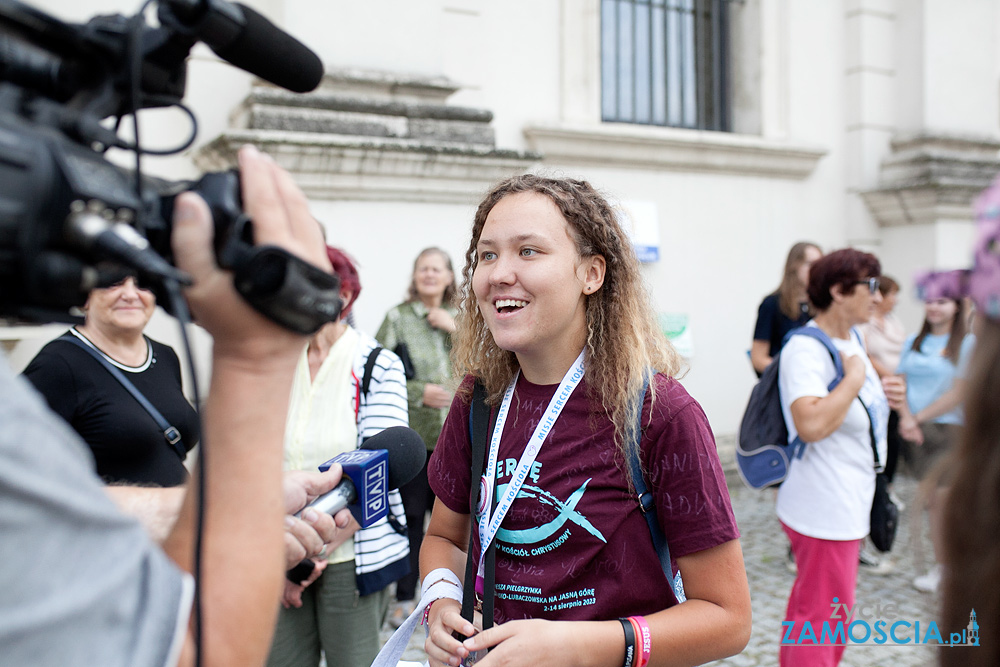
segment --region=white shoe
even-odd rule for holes
[[[877,555],[872,551],[864,547],[859,553],[859,571],[879,575],[887,575],[894,571],[895,567],[890,559],[886,557]]]
[[[940,583],[941,577],[941,570],[940,565],[934,565],[926,574],[916,577],[913,582],[913,586],[919,591],[929,593],[936,592]]]
[[[906,508],[905,504],[894,491],[889,491],[889,497],[892,502],[896,505],[899,512],[903,512]]]

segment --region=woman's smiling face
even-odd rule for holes
[[[604,273],[603,257],[581,258],[567,222],[554,202],[543,194],[524,192],[506,196],[495,205],[488,215],[477,244],[477,262],[472,283],[478,306],[497,346],[516,354],[523,369],[534,361],[545,361],[551,356],[575,358],[586,342],[586,319],[585,296],[600,287]]]
[[[129,277],[107,288],[92,289],[85,306],[88,324],[100,328],[110,335],[116,335],[123,332],[141,333],[154,312],[156,303],[152,292],[138,286],[134,278]]]

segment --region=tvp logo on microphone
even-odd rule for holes
[[[322,472],[328,469],[332,463],[342,464],[345,478],[349,478],[356,488],[357,500],[348,506],[361,528],[367,528],[387,515],[388,505],[387,499],[388,487],[388,450],[371,450],[359,449],[350,452],[342,453],[319,467]]]

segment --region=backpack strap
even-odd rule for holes
[[[470,520],[471,526],[465,576],[461,616],[467,620],[473,621],[475,611],[476,589],[475,585],[476,569],[473,563],[473,536],[475,532],[475,515],[480,502],[479,494],[480,488],[479,481],[483,474],[486,452],[486,443],[494,425],[495,418],[486,400],[487,393],[484,385],[477,379],[474,386],[471,401],[469,423],[471,448],[470,489]],[[495,539],[487,550],[484,568],[484,594],[482,614],[483,630],[493,626],[495,579]]]
[[[818,327],[810,327],[804,326],[791,331],[786,335],[785,344],[792,335],[806,335],[823,343],[829,352],[835,367],[835,377],[829,385],[828,390],[832,391],[844,377],[844,372],[842,358],[829,336]],[[867,405],[859,397],[858,398],[869,417],[869,428],[874,459],[874,464],[876,471],[882,468],[877,451],[877,440],[874,432],[873,421]],[[855,327],[851,327],[850,333],[857,341],[862,350],[866,349],[864,342],[859,330]],[[796,437],[796,448],[795,457],[802,458],[806,444]]]
[[[803,326],[792,330],[787,334],[784,343],[787,344],[788,340],[794,335],[804,335],[821,342],[830,354],[835,368],[835,377],[828,387],[828,390],[832,390],[843,378],[844,372],[842,359],[832,340],[823,330],[818,327]]]
[[[376,365],[377,359],[383,348],[378,346],[376,346],[370,353],[366,361],[364,368],[361,389],[362,394],[366,397],[368,395],[374,367]]]
[[[77,338],[72,334],[68,333],[58,339],[78,346],[89,354],[105,368],[110,374],[143,407],[156,423],[163,434],[165,440],[178,455],[182,461],[186,458],[186,451],[182,442],[180,433],[177,428],[171,425],[167,420],[124,374],[95,349]]]
[[[671,584],[678,602],[683,602],[686,598],[680,573],[673,574],[669,546],[659,523],[654,499],[646,484],[639,457],[642,432],[642,407],[653,371],[651,369],[645,374],[641,392],[638,396],[638,422],[636,426],[634,446],[626,449],[626,456],[632,480],[639,502],[640,508],[647,522],[654,547],[659,558],[662,570]]]
[[[360,399],[362,395],[367,399],[369,392],[374,368],[378,357],[384,348],[377,346],[371,350],[368,356],[364,367],[362,380],[358,391],[359,393],[355,408],[355,419],[357,422],[360,418]],[[389,524],[397,534],[407,536],[407,528],[392,511],[390,506],[390,510],[387,514],[386,518]]]

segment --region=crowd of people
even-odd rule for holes
[[[249,147],[239,157],[247,208],[259,239],[284,247],[339,278],[342,313],[308,338],[277,327],[243,303],[211,258],[209,210],[194,194],[178,198],[174,238],[177,263],[197,280],[186,295],[200,323],[214,336],[212,385],[201,423],[185,397],[177,354],[143,334],[156,301],[135,273],[89,294],[83,323],[46,345],[23,373],[41,398],[5,371],[0,380],[0,490],[7,540],[32,541],[42,556],[4,558],[18,580],[0,605],[0,646],[26,664],[191,664],[198,649],[210,664],[329,665],[364,667],[377,659],[382,625],[409,628],[422,617],[430,666],[488,663],[621,666],[700,664],[740,652],[751,630],[750,595],[736,523],[712,430],[703,409],[680,383],[684,362],[660,330],[634,252],[611,204],[587,181],[531,175],[512,176],[493,187],[476,210],[462,271],[436,246],[418,252],[403,302],[389,310],[374,337],[351,325],[351,311],[362,290],[358,267],[346,251],[326,245],[302,193],[274,163]],[[823,624],[834,598],[852,608],[859,566],[863,567],[877,472],[891,483],[901,470],[925,483],[914,512],[928,513],[936,557],[913,586],[942,594],[945,621],[958,623],[971,606],[995,614],[998,605],[972,577],[999,582],[996,527],[998,419],[992,402],[1000,385],[1000,185],[980,203],[981,234],[972,271],[930,275],[918,285],[925,321],[909,336],[893,310],[902,285],[885,275],[876,256],[849,247],[824,254],[816,243],[799,242],[790,249],[779,287],[761,302],[749,356],[757,376],[776,363],[788,437],[807,443],[776,493],[775,514],[789,540],[796,571],[785,620]],[[330,518],[306,506],[341,480],[338,465],[321,474],[316,467],[389,427],[409,425],[421,436],[430,457],[415,479],[387,494],[387,517],[363,529],[346,509]],[[836,665],[845,646],[781,645],[780,665]],[[46,545],[71,542],[78,550],[73,568],[55,566]],[[201,470],[185,458],[201,440],[211,441],[212,465]],[[300,582],[282,575],[305,558],[312,573]],[[55,460],[73,463],[56,486],[50,468]],[[204,492],[204,544],[194,527]]]

